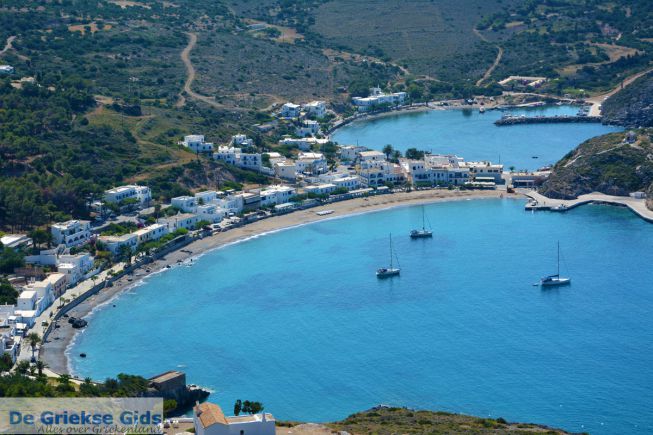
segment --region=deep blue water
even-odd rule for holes
[[[599,124],[537,124],[497,127],[493,123],[502,116],[503,112],[491,111],[481,114],[476,110],[434,110],[430,111],[394,114],[366,121],[355,122],[336,131],[331,138],[341,144],[357,144],[380,150],[388,143],[403,152],[408,148],[414,147],[421,150],[429,150],[435,153],[456,154],[468,160],[489,160],[495,162],[501,161],[507,168],[514,165],[517,170],[526,169],[533,170],[549,164],[554,164],[568,152],[587,139],[607,133],[622,130],[617,127],[606,126]],[[570,106],[550,106],[546,107],[512,110],[512,114],[529,116],[546,115],[572,115],[578,113],[578,107]]]
[[[189,381],[215,389],[210,399],[230,411],[236,398],[258,400],[278,418],[317,421],[334,420],[381,403],[541,423],[596,434],[652,433],[653,429],[653,269],[653,227],[624,209],[604,206],[585,206],[566,213],[525,213],[523,201],[493,199],[434,204],[425,207],[436,236],[431,240],[409,240],[408,231],[421,223],[421,208],[408,207],[322,222],[264,236],[208,253],[190,267],[179,267],[155,276],[95,314],[74,345],[72,363],[75,373],[99,379],[125,372],[150,376],[169,369],[184,369]],[[562,272],[574,278],[570,287],[543,291],[533,285],[540,276],[554,272],[557,239],[563,252]],[[373,272],[388,262],[388,232],[392,232],[402,271],[401,278],[379,282]],[[89,354],[85,360],[76,357],[81,351]]]

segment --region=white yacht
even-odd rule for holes
[[[432,231],[426,229],[425,224],[425,215],[424,206],[422,206],[422,229],[420,230],[413,230],[410,232],[410,236],[412,239],[423,238],[431,238],[433,234],[432,235]]]
[[[572,278],[562,277],[560,275],[560,246],[558,241],[557,258],[557,272],[555,275],[551,275],[541,278],[540,283],[541,286],[546,287],[560,286],[570,284]]]
[[[390,233],[390,263],[389,267],[384,267],[377,269],[376,274],[377,278],[387,278],[400,275],[400,267],[394,267],[393,260],[394,254],[392,246],[392,238]],[[397,266],[399,266],[398,259],[397,260]]]

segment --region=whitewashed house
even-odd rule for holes
[[[500,164],[494,164],[488,161],[483,161],[479,162],[465,162],[464,167],[469,168],[470,177],[475,178],[483,177],[484,178],[493,178],[495,183],[498,183],[502,181],[502,177],[503,171],[504,166]]]
[[[237,161],[237,157],[241,152],[242,149],[228,146],[218,146],[218,151],[213,154],[213,159],[225,162],[232,165],[236,165]]]
[[[118,204],[127,199],[134,199],[142,206],[146,206],[151,201],[152,197],[150,188],[146,186],[132,185],[125,185],[106,190],[104,193],[104,200],[109,203]]]
[[[199,221],[200,221],[199,216],[193,213],[179,213],[179,214],[166,218],[160,219],[159,223],[166,225],[168,227],[168,231],[171,233],[178,229],[182,229],[193,230]]]
[[[278,162],[274,164],[275,175],[280,178],[290,181],[295,181],[297,174],[297,167],[295,161],[287,160],[283,162]]]
[[[0,65],[0,74],[13,74],[15,71],[14,67],[10,65]]]
[[[343,188],[349,191],[359,189],[361,185],[360,177],[358,175],[342,174],[338,173],[332,174],[326,174],[318,175],[318,179],[324,182],[334,184],[338,189]]]
[[[88,253],[79,253],[81,254],[69,255],[60,255],[57,259],[57,271],[65,275],[69,286],[72,286],[76,284],[85,277],[88,273],[92,271],[94,266],[94,258]]]
[[[316,185],[306,186],[305,189],[306,193],[320,195],[328,195],[335,191],[337,185],[330,183],[325,183]]]
[[[261,190],[260,194],[261,200],[261,206],[266,206],[283,204],[289,202],[290,198],[296,195],[296,191],[293,187],[282,185],[273,185]]]
[[[83,220],[68,220],[70,221],[52,224],[51,231],[53,242],[58,245],[62,244],[68,247],[78,246],[87,243],[91,237],[90,222]]]
[[[181,143],[183,146],[196,153],[206,153],[213,152],[214,144],[212,143],[205,142],[205,138],[204,135],[187,135]]]
[[[140,245],[148,242],[155,241],[168,234],[168,227],[165,225],[157,223],[148,226],[140,229],[134,232],[137,237],[138,241],[138,245]]]
[[[184,212],[193,213],[195,212],[199,202],[197,198],[193,196],[182,196],[176,197],[171,199],[171,206],[180,210]]]
[[[330,140],[326,139],[320,139],[313,137],[295,138],[291,138],[287,137],[279,141],[279,145],[285,145],[293,147],[297,147],[300,151],[309,151],[316,145],[320,146],[325,144]]]
[[[326,103],[323,101],[313,101],[303,105],[303,109],[306,114],[314,117],[319,119],[325,117],[327,112],[326,107]]]
[[[240,167],[244,169],[248,169],[252,170],[259,171],[262,165],[262,158],[261,154],[257,153],[240,153],[237,157],[236,166]]]
[[[367,151],[367,148],[362,146],[346,145],[344,146],[338,146],[338,153],[340,160],[347,162],[351,162],[355,160],[359,157],[359,153],[362,152]]]
[[[297,173],[303,173],[315,175],[327,172],[328,170],[328,163],[325,157],[322,153],[305,152],[301,152],[295,162]]]
[[[194,407],[193,412],[194,429],[197,435],[276,435],[275,420],[271,414],[262,413],[260,414],[225,417],[221,409],[218,405],[209,402],[205,402]]]
[[[301,114],[301,107],[300,105],[289,102],[282,105],[281,110],[281,117],[288,119],[298,118]]]
[[[129,234],[120,235],[100,236],[99,239],[107,248],[113,255],[117,255],[121,250],[124,245],[132,251],[130,252],[134,252],[138,246],[138,236],[134,233],[127,233]]]
[[[249,147],[254,146],[254,142],[253,139],[247,137],[246,135],[242,134],[238,134],[233,136],[232,137],[230,143],[234,147],[238,146],[243,147]]]
[[[407,92],[399,92],[387,94],[383,92],[379,87],[369,89],[371,94],[367,97],[356,97],[352,98],[353,105],[357,106],[359,111],[367,111],[383,105],[393,106],[400,106],[404,104],[407,98]]]
[[[296,128],[296,135],[301,137],[312,136],[319,134],[320,130],[320,126],[318,122],[314,120],[307,119],[303,121],[301,125]]]
[[[5,234],[0,237],[0,243],[3,247],[10,248],[16,250],[23,248],[31,247],[34,244],[31,238],[24,234]]]

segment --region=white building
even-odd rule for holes
[[[212,152],[215,144],[205,142],[205,138],[204,135],[187,135],[181,143],[184,146],[196,153],[205,153]]]
[[[331,183],[325,183],[321,184],[307,186],[305,187],[305,191],[310,194],[323,195],[328,195],[336,190],[336,185]]]
[[[338,153],[340,160],[348,162],[354,161],[359,157],[359,153],[367,150],[367,148],[362,146],[347,145],[345,146],[338,146]]]
[[[129,234],[120,235],[100,236],[99,240],[106,245],[107,249],[114,255],[117,255],[121,250],[123,246],[128,247],[133,254],[138,246],[138,236],[134,233],[127,233]]]
[[[168,227],[165,225],[156,223],[133,232],[137,237],[138,241],[138,245],[140,245],[148,242],[155,241],[168,234]]]
[[[463,185],[470,180],[470,169],[461,157],[451,155],[426,155],[424,160],[402,160],[401,164],[405,171],[409,180],[412,184],[445,185]]]
[[[229,164],[236,165],[237,161],[237,157],[241,152],[242,149],[228,146],[218,146],[218,151],[213,154],[213,159],[223,161]]]
[[[263,413],[259,414],[229,417],[225,417],[219,406],[208,402],[205,402],[194,407],[193,414],[195,433],[198,435],[275,435],[276,431],[274,417],[270,414]]]
[[[282,204],[289,202],[290,198],[296,195],[296,191],[293,187],[281,185],[277,185],[273,186],[270,186],[260,191],[261,202],[261,206],[277,205]]]
[[[34,310],[37,300],[37,295],[36,291],[26,291],[21,292],[17,300],[17,306],[16,304],[18,310]]]
[[[7,234],[0,237],[0,243],[2,247],[10,248],[15,250],[26,247],[30,247],[34,244],[31,238],[24,234]]]
[[[0,65],[0,74],[13,74],[15,71],[14,67],[9,65]]]
[[[406,180],[404,170],[400,165],[394,163],[383,161],[373,160],[369,160],[365,162],[361,162],[361,168],[358,173],[361,183],[365,187],[378,187],[389,183],[396,184],[403,184]]]
[[[281,117],[288,119],[297,118],[301,115],[301,106],[290,102],[289,102],[282,105],[281,112]]]
[[[303,120],[302,125],[296,128],[296,135],[301,137],[312,136],[317,135],[320,131],[320,126],[318,122],[314,120]]]
[[[337,173],[335,174],[323,174],[317,177],[322,181],[333,184],[339,189],[342,188],[349,190],[347,191],[359,189],[361,185],[360,177],[357,175],[341,174]]]
[[[58,290],[60,295],[65,289],[66,285],[65,276],[62,274],[57,274],[53,277],[42,281],[30,282],[24,289],[18,299],[17,308],[20,310],[35,310],[37,317],[44,310],[51,305],[55,298],[55,294],[53,286],[53,282],[59,286]]]
[[[330,140],[326,139],[320,139],[312,137],[307,137],[303,138],[285,138],[279,141],[279,145],[285,145],[293,147],[297,147],[300,151],[310,151],[314,145],[323,145],[325,144]]]
[[[236,166],[247,169],[258,171],[260,170],[262,163],[262,158],[261,154],[257,153],[242,153],[237,155]]]
[[[502,181],[503,165],[499,164],[493,164],[487,161],[483,161],[481,162],[467,162],[463,165],[468,168],[469,168],[470,176],[474,178],[480,177],[489,178],[493,178],[496,184],[497,183]]]
[[[125,185],[106,190],[104,193],[104,200],[109,203],[113,203],[118,204],[127,199],[134,199],[142,206],[146,205],[151,201],[152,197],[150,188],[146,186],[132,185]]]
[[[246,135],[242,134],[238,134],[233,136],[232,137],[230,143],[233,146],[238,146],[243,147],[250,146],[250,147],[254,145],[253,139],[247,137]]]
[[[196,211],[198,204],[198,199],[193,196],[182,196],[176,197],[171,199],[171,206],[180,210],[184,212],[193,213]]]
[[[379,151],[370,150],[368,151],[358,151],[358,157],[361,163],[365,162],[369,163],[370,162],[382,162],[386,160],[386,155]]]
[[[90,222],[82,220],[71,220],[65,222],[53,224],[51,228],[52,239],[55,244],[62,244],[67,247],[71,247],[81,245],[87,243],[91,237]]]
[[[68,286],[68,282],[67,277],[65,274],[58,272],[49,274],[46,278],[41,281],[45,285],[50,284],[53,296],[53,300],[57,298],[63,294]]]
[[[328,170],[328,163],[326,159],[322,153],[306,152],[301,152],[295,162],[296,168],[297,173],[305,173],[315,175],[327,172]]]
[[[399,92],[388,94],[384,93],[379,87],[370,89],[370,95],[367,97],[356,97],[352,98],[352,103],[357,107],[359,111],[367,111],[382,105],[395,106],[400,106],[405,103],[407,96],[407,92]]]
[[[274,167],[275,175],[280,178],[291,181],[295,181],[297,173],[297,167],[295,161],[287,160],[283,162],[278,162],[273,165]]]
[[[193,213],[179,213],[179,214],[166,218],[159,220],[159,223],[166,225],[168,227],[168,231],[171,233],[178,229],[182,229],[193,230],[199,221],[200,221],[199,216]]]
[[[94,259],[89,253],[79,253],[81,254],[69,255],[60,255],[57,259],[57,271],[65,275],[69,286],[73,286],[78,282],[85,278],[88,273],[91,272],[94,266]]]
[[[307,115],[315,117],[319,119],[324,117],[326,114],[326,103],[323,101],[314,101],[303,105],[303,110]]]

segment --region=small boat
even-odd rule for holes
[[[400,275],[400,267],[395,268],[393,264],[393,258],[395,255],[392,248],[392,239],[390,233],[390,263],[389,267],[384,267],[377,269],[376,274],[377,278],[384,279],[382,278],[387,278]],[[398,264],[398,258],[397,261]]]
[[[423,205],[422,208],[422,229],[420,230],[413,230],[410,232],[410,236],[412,239],[425,238],[431,238],[432,236],[432,231],[426,229],[425,224],[425,213]]]
[[[541,278],[540,283],[541,287],[550,287],[566,285],[571,283],[571,278],[563,277],[560,276],[560,247],[558,241],[557,258],[557,272],[555,275],[551,275]]]
[[[481,106],[479,109],[479,113],[485,113],[486,109],[485,108]]]

